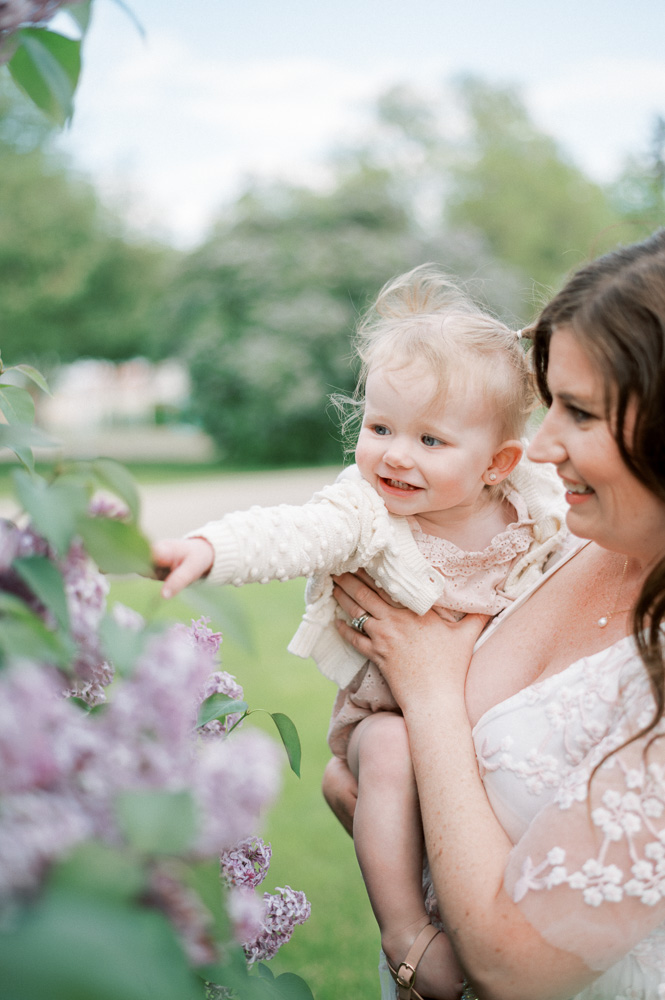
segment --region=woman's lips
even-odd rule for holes
[[[591,497],[595,495],[595,491],[587,485],[571,481],[563,480],[566,492],[565,497],[566,501],[571,505],[578,505],[585,502]]]

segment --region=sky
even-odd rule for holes
[[[139,0],[94,0],[92,25],[84,44],[84,65],[72,124],[58,144],[112,202],[129,192],[123,203],[133,222],[187,249],[202,239],[211,220],[243,189],[248,177],[271,177],[320,184],[327,152],[368,130],[376,97],[395,84],[407,84],[424,95],[440,95],[458,74],[473,73],[494,84],[517,87],[535,123],[557,139],[566,154],[593,178],[604,182],[616,176],[628,155],[646,152],[655,115],[665,115],[665,0],[441,0]],[[141,25],[141,33],[123,7],[124,2]]]

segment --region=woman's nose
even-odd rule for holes
[[[567,452],[558,432],[555,418],[550,410],[546,414],[544,419],[527,449],[527,457],[533,462],[550,462],[556,464],[563,462],[567,456]]]

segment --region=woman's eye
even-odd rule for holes
[[[579,408],[570,405],[568,407],[568,411],[575,423],[581,424],[589,421],[593,419],[593,415]]]
[[[423,435],[421,439],[423,444],[428,447],[432,447],[443,444],[441,440],[434,437],[430,435]]]

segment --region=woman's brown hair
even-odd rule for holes
[[[547,404],[551,404],[547,375],[550,340],[555,329],[564,326],[574,334],[583,350],[597,364],[604,380],[606,409],[621,456],[631,473],[665,504],[665,229],[661,229],[647,240],[615,250],[579,270],[546,307],[529,333],[533,340],[533,356],[539,393]],[[655,716],[639,735],[650,732],[665,713],[665,669],[661,631],[665,616],[665,555],[649,573],[637,601],[632,626],[637,648],[649,676],[656,704]],[[631,401],[637,402],[634,427],[628,441],[625,432],[626,414]]]

